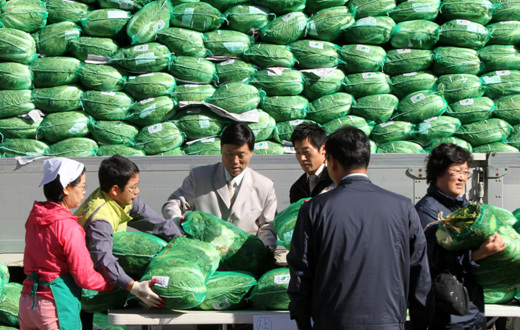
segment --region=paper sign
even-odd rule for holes
[[[254,330],[297,330],[296,322],[293,320],[291,320],[289,314],[283,315],[255,315],[253,319],[254,324]]]

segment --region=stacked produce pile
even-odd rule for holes
[[[204,0],[84,0],[80,1],[48,0],[8,0],[0,4],[0,137],[0,155],[4,157],[48,155],[52,156],[137,155],[198,155],[219,153],[219,134],[230,121],[248,121],[257,137],[256,154],[275,154],[288,152],[284,147],[296,125],[305,120],[321,124],[329,134],[343,125],[356,125],[370,136],[373,152],[426,152],[442,142],[452,142],[475,152],[517,152],[520,145],[520,55],[515,46],[520,40],[520,3],[512,0],[419,0],[411,1],[379,0]],[[200,102],[220,107],[220,111],[214,112]]]
[[[19,311],[19,300],[21,295],[22,285],[14,282],[9,282],[10,278],[8,267],[4,264],[0,264],[0,328],[5,329],[17,329],[19,325],[18,313]]]

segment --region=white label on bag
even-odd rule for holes
[[[156,279],[158,280],[154,285],[159,287],[166,288],[168,287],[169,277],[163,276],[152,276],[152,279]]]
[[[419,93],[419,94],[412,96],[410,99],[414,104],[423,100],[427,98],[426,97],[423,93]]]
[[[290,274],[285,274],[287,275],[276,275],[274,278],[274,284],[289,284],[290,278]]]
[[[388,121],[390,122],[382,123],[381,122],[380,127],[384,127],[389,126],[394,124],[394,122],[392,121]]]
[[[134,47],[133,50],[135,52],[141,52],[148,51],[148,45],[146,44],[142,44],[144,45],[139,45]]]
[[[139,103],[144,104],[148,103],[155,100],[155,98],[147,98],[149,99],[144,99],[139,102]]]
[[[183,85],[183,86],[191,88],[198,88],[199,86],[200,85],[192,84],[186,84],[188,85]]]
[[[407,77],[409,76],[413,76],[417,75],[417,72],[412,72],[408,73],[403,73],[403,76]]]
[[[309,42],[309,47],[313,48],[322,49],[323,49],[324,44],[322,42],[310,41]]]
[[[290,20],[295,17],[297,16],[293,13],[290,13],[284,16],[281,17],[282,21],[286,22]]]
[[[255,143],[254,148],[254,150],[267,150],[268,148],[268,143],[264,141],[262,142]]]
[[[231,59],[220,63],[221,66],[230,65],[228,64],[232,64],[236,61],[233,59]]]
[[[292,126],[296,126],[302,123],[304,121],[300,119],[295,120],[289,121],[289,124]]]
[[[116,92],[101,92],[100,94],[102,95],[115,96],[116,94]]]
[[[202,128],[209,128],[210,126],[210,122],[209,117],[205,116],[200,116],[199,119],[199,127]]]
[[[181,24],[187,26],[191,26],[191,23],[193,19],[194,8],[190,7],[188,7],[187,9],[186,7],[182,17]]]
[[[212,304],[215,310],[221,310],[226,309],[232,306],[228,299],[224,299],[224,300],[219,301]]]
[[[483,80],[485,84],[493,84],[500,83],[501,81],[501,79],[499,75],[494,75],[496,76],[488,76],[482,77]]]
[[[64,36],[65,40],[69,40],[74,39],[80,36],[80,31],[76,30],[69,30],[64,32]]]
[[[135,61],[136,65],[147,64],[145,63],[155,62],[155,55],[153,52],[149,52],[149,53],[142,54],[135,57]]]
[[[500,21],[499,24],[514,24],[517,22],[513,21]]]
[[[470,25],[471,23],[471,22],[467,20],[463,20],[460,19],[456,20],[457,25]]]
[[[364,72],[366,73],[362,73],[363,80],[364,79],[370,79],[375,78],[377,77],[376,73],[372,72]]]
[[[148,132],[151,134],[162,131],[163,129],[162,125],[163,124],[160,123],[156,124],[152,126],[148,127]]]
[[[116,11],[107,11],[107,18],[111,19],[128,18],[128,12]]]
[[[367,17],[360,19],[357,21],[355,23],[356,26],[373,26],[377,24],[377,22],[375,18],[373,17]]]
[[[410,53],[413,51],[410,49],[398,49],[396,50],[398,54],[403,54]]]
[[[473,105],[474,103],[474,99],[468,98],[469,99],[464,99],[459,101],[459,104],[462,106]]]
[[[510,75],[510,71],[508,70],[502,70],[500,71],[496,71],[497,76],[501,76]]]
[[[413,3],[412,5],[412,9],[416,12],[430,12],[434,11],[430,3]]]
[[[86,121],[84,122],[78,122],[73,125],[68,131],[68,132],[72,134],[76,134],[80,132],[87,126],[87,122]]]
[[[363,45],[356,45],[356,50],[367,53],[370,53],[371,48],[369,46]]]
[[[156,32],[157,32],[163,29],[164,27],[165,29],[165,23],[162,19],[158,21],[152,28],[153,31]]]

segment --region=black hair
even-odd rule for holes
[[[291,141],[294,147],[296,141],[302,141],[308,138],[311,144],[319,150],[325,143],[327,136],[326,131],[321,127],[315,123],[305,122],[298,125],[293,132],[291,136]]]
[[[342,168],[347,171],[368,167],[370,160],[370,143],[366,134],[359,129],[353,126],[345,126],[338,129],[330,135],[327,138],[325,145],[326,154],[331,156],[338,161]]]
[[[136,164],[127,158],[117,154],[102,161],[99,168],[98,173],[99,182],[101,190],[108,193],[112,186],[116,185],[123,191],[129,180],[137,173],[139,173],[139,169]]]
[[[255,137],[251,129],[247,124],[243,123],[236,122],[228,125],[222,133],[221,138],[221,147],[225,144],[230,144],[240,146],[247,144],[250,151],[254,151]]]
[[[447,169],[453,164],[461,164],[467,162],[470,164],[473,158],[469,151],[452,143],[443,143],[433,149],[427,159],[426,174],[427,184],[431,183],[435,184],[438,177],[444,174]]]
[[[63,191],[66,188],[61,185],[60,179],[60,175],[58,174],[56,178],[52,181],[48,183],[43,186],[43,191],[47,201],[51,201],[57,203],[61,203],[65,197]],[[81,180],[81,176],[85,173],[85,166],[80,175],[74,180],[68,184],[73,187],[78,185]]]

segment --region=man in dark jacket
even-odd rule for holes
[[[328,137],[325,146],[329,175],[338,186],[330,192],[315,197],[301,207],[295,227],[290,251],[287,258],[291,276],[288,291],[290,302],[289,308],[291,317],[296,321],[299,329],[311,329],[311,319],[314,324],[312,329],[366,330],[404,329],[408,306],[413,329],[426,329],[427,317],[426,300],[431,284],[426,252],[426,242],[418,216],[410,199],[383,189],[371,183],[366,173],[370,158],[370,146],[368,138],[360,129],[350,126],[339,129]]]
[[[302,169],[305,173],[290,187],[290,203],[294,203],[302,198],[313,197],[323,192],[330,190],[335,186],[330,177],[326,168],[325,159],[325,151],[324,146],[327,135],[324,129],[317,124],[304,122],[296,127],[291,137],[291,140],[296,152],[296,157]]]

